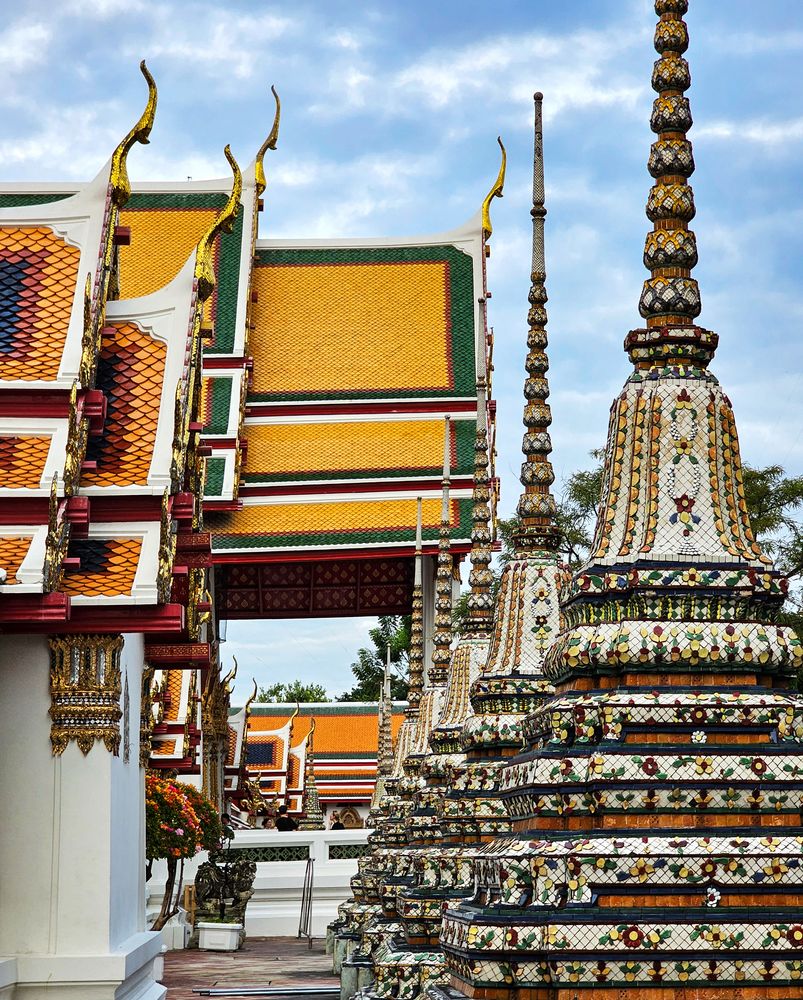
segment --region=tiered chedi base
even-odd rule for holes
[[[738,448],[730,405],[713,377],[701,369],[655,369],[635,375],[613,407],[601,520],[590,565],[575,578],[562,631],[545,664],[557,692],[525,725],[529,750],[512,759],[504,771],[501,794],[513,819],[514,837],[477,866],[478,892],[446,913],[441,939],[455,986],[473,997],[500,990],[529,990],[532,998],[568,1000],[588,989],[596,997],[666,997],[690,989],[700,998],[733,997],[735,984],[743,997],[803,997],[803,697],[788,690],[803,659],[796,635],[773,620],[783,596],[780,582],[752,538],[744,505]]]
[[[497,606],[496,623],[484,670],[470,686],[470,710],[461,727],[458,741],[465,755],[434,755],[428,760],[427,768],[436,767],[440,756],[447,767],[445,796],[438,805],[436,819],[442,835],[442,847],[427,847],[415,853],[414,884],[398,891],[397,902],[408,936],[404,944],[378,952],[375,963],[376,981],[372,995],[413,998],[448,982],[449,972],[439,945],[443,908],[472,893],[474,885],[474,860],[491,848],[485,842],[510,829],[510,819],[499,797],[499,775],[506,760],[523,746],[525,720],[553,690],[540,673],[550,641],[559,629],[558,591],[563,578],[554,553],[538,551],[508,564],[504,571]],[[434,739],[442,738],[444,749],[455,749],[445,738],[450,725],[439,726]]]

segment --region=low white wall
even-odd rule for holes
[[[281,853],[283,849],[290,849],[310,856],[314,863],[312,934],[316,937],[324,937],[326,926],[337,916],[337,907],[350,896],[350,880],[357,870],[357,859],[335,859],[330,855],[341,849],[366,844],[370,829],[351,830],[303,831],[281,832],[274,830],[237,830],[232,848],[233,853],[241,849],[258,850],[266,849],[269,855]],[[254,858],[257,862],[257,873],[252,897],[246,911],[246,932],[252,936],[295,936],[298,931],[303,883],[306,869],[306,858],[298,860],[262,860]],[[155,864],[153,876],[147,885],[149,913],[157,910],[164,890],[164,865]],[[206,853],[202,853],[185,863],[184,883],[192,883],[197,866],[206,859]]]

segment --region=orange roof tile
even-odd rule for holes
[[[103,436],[90,440],[86,457],[97,462],[97,469],[82,473],[81,486],[117,486],[146,485],[154,451],[164,376],[167,347],[132,323],[110,324],[103,336],[98,366],[97,385],[107,394],[107,415]]]
[[[64,573],[60,590],[71,596],[111,597],[125,595],[130,595],[139,560],[142,543],[142,539],[99,539],[92,538],[71,542],[69,553],[81,559],[81,570]]]
[[[170,740],[165,740],[160,742],[154,741],[152,747],[151,754],[155,756],[168,755],[174,754],[177,741],[174,739]]]
[[[40,485],[52,438],[48,435],[11,435],[0,437],[0,488],[20,488],[37,489]]]
[[[359,712],[349,711],[348,703],[344,703],[342,712],[334,714],[315,714],[316,726],[314,737],[314,753],[317,761],[320,757],[337,757],[339,753],[351,753],[355,752],[376,753],[378,748],[378,723],[376,710]],[[292,708],[288,708],[287,715],[259,715],[252,709],[249,724],[249,745],[259,734],[260,730],[276,729],[285,724],[292,714]],[[299,715],[293,722],[293,740],[296,745],[310,732],[310,716]],[[394,740],[404,718],[403,711],[397,710],[392,715],[392,732]]]
[[[0,318],[0,380],[28,382],[36,380],[53,381],[57,378],[71,316],[81,252],[45,226],[31,227],[0,227],[0,289],[4,302],[3,314]]]
[[[155,292],[174,279],[197,245],[199,240],[217,216],[219,210],[213,207],[203,208],[133,209],[130,205],[121,212],[121,224],[132,227],[132,243],[120,254],[120,286],[121,298],[134,298]]]
[[[179,670],[168,670],[165,679],[165,693],[170,703],[165,706],[164,719],[167,721],[176,721],[178,718],[178,714],[181,702],[181,697],[183,682],[183,671]]]
[[[0,567],[6,570],[7,577],[5,582],[7,586],[20,583],[15,577],[29,549],[33,538],[32,534],[27,536],[0,536]]]
[[[250,479],[256,473],[264,473],[266,478],[276,474],[328,472],[362,470],[386,470],[436,468],[443,463],[444,434],[443,421],[439,420],[345,421],[328,423],[286,424],[245,424],[244,434],[248,444],[247,472]]]
[[[338,497],[328,502],[308,503],[295,502],[263,504],[247,504],[242,510],[226,515],[218,515],[208,520],[217,539],[228,534],[258,535],[262,536],[304,534],[361,531],[385,532],[403,529],[414,529],[416,514],[415,501],[390,499],[372,500],[348,500]],[[435,530],[440,522],[441,498],[426,498],[422,504],[422,516],[425,529]],[[457,499],[452,504],[452,524],[459,524],[460,513]]]
[[[448,265],[445,261],[372,263],[258,266],[254,270],[253,285],[259,296],[254,308],[250,348],[258,363],[254,365],[253,391],[284,394],[315,392],[397,391],[421,385],[421,357],[427,357],[427,380],[431,385],[446,388],[451,384]],[[285,364],[288,357],[293,357],[292,367]],[[363,349],[368,340],[372,350]]]
[[[226,763],[227,766],[233,766],[237,763],[235,760],[235,755],[237,743],[237,732],[233,727],[229,726],[228,731],[227,756]]]

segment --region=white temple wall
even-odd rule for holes
[[[110,1000],[116,998],[160,1000],[165,990],[151,979],[152,965],[161,945],[160,935],[145,932],[142,884],[144,879],[144,788],[138,753],[140,681],[143,658],[142,636],[126,636],[121,661],[123,692],[128,674],[128,726],[121,719],[121,733],[128,729],[128,761],[123,740],[116,758],[98,741],[85,757],[74,741],[69,743],[61,757],[52,757],[50,737],[49,649],[45,636],[3,636],[0,648],[0,794],[7,809],[0,836],[0,955],[14,957],[15,997],[36,1000],[46,997],[55,1000]]]

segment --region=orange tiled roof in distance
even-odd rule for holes
[[[7,586],[19,583],[16,575],[29,549],[33,538],[32,534],[27,536],[0,536],[0,566],[6,571],[7,577],[5,582]]]
[[[0,437],[0,488],[18,488],[37,489],[40,485],[52,438],[48,435],[10,435]]]
[[[132,323],[118,323],[108,326],[112,333],[104,334],[98,365],[97,386],[106,393],[108,409],[103,435],[90,441],[86,457],[97,462],[96,470],[82,473],[81,486],[118,486],[147,485],[155,443],[164,377],[167,347]]]
[[[314,389],[320,392],[396,391],[421,385],[421,357],[427,357],[427,378],[435,389],[450,387],[448,266],[447,262],[407,262],[261,266],[254,268],[253,285],[259,296],[253,312],[254,327],[248,344],[255,358],[252,391],[289,395]],[[372,350],[363,349],[369,336]]]
[[[174,754],[177,741],[174,739],[158,742],[154,742],[152,747],[151,754],[153,756],[164,756]]]
[[[313,711],[316,721],[314,740],[314,751],[317,765],[322,757],[337,757],[339,753],[363,752],[374,755],[378,749],[378,727],[376,710],[359,712],[349,711],[348,703],[342,703],[342,712],[321,714]],[[249,724],[249,741],[252,735],[258,738],[260,730],[278,729],[287,722],[294,708],[288,708],[286,715],[260,715],[252,708]],[[310,717],[302,714],[305,706],[301,705],[301,713],[293,722],[293,745],[299,744],[310,731]],[[394,710],[392,718],[392,733],[394,740],[404,718],[403,710]]]
[[[64,574],[60,590],[70,596],[112,597],[130,595],[139,560],[142,543],[141,539],[97,539],[92,538],[71,543],[69,553],[81,558],[81,570]]]
[[[38,380],[53,381],[57,378],[71,316],[80,260],[80,250],[68,244],[47,226],[0,227],[0,290],[4,303],[3,313],[0,317],[0,380],[27,382]]]

